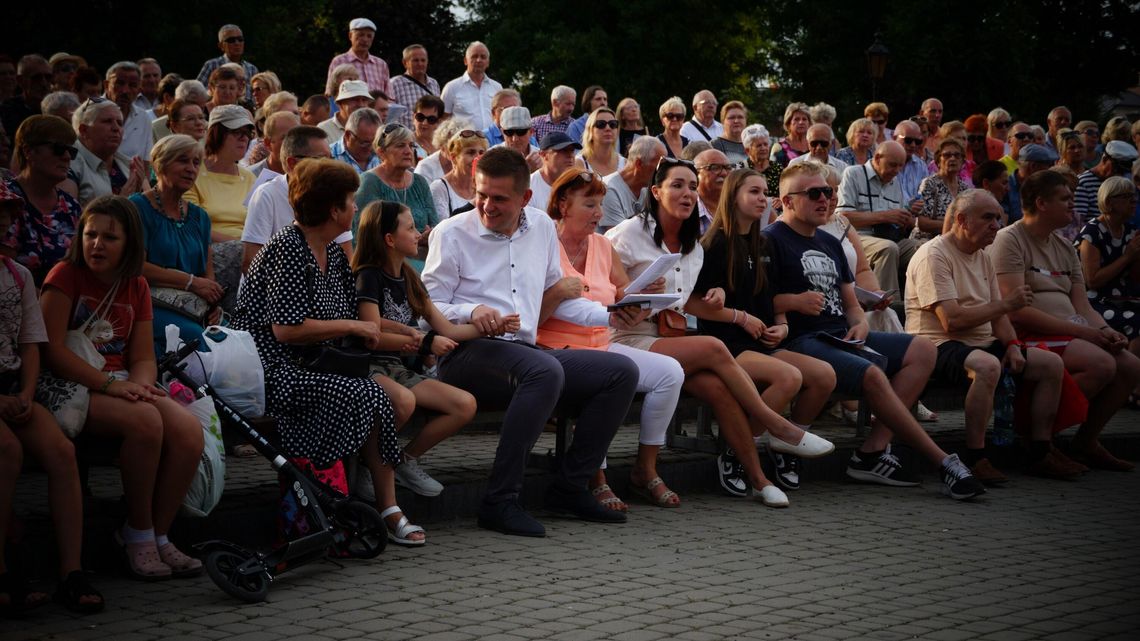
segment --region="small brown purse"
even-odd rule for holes
[[[686,318],[683,314],[671,310],[665,309],[658,312],[656,316],[658,331],[658,335],[663,338],[678,337],[682,337],[689,334]]]

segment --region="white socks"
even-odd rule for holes
[[[137,530],[124,523],[121,532],[121,536],[124,542],[130,544],[144,543],[155,540],[155,533],[153,528],[142,530]]]

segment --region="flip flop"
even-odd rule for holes
[[[651,503],[659,507],[666,508],[676,508],[680,507],[680,500],[678,495],[673,491],[668,489],[655,498],[652,491],[659,486],[664,486],[664,482],[659,475],[643,487],[631,483],[631,487],[634,493]],[[673,502],[674,497],[678,500]]]

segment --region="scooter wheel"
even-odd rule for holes
[[[340,505],[332,515],[332,521],[341,532],[335,547],[338,551],[352,558],[363,559],[371,559],[382,553],[387,545],[388,537],[387,530],[383,519],[377,510],[370,505],[361,501],[351,500]]]
[[[239,572],[239,568],[256,557],[252,553],[244,555],[230,550],[213,550],[206,555],[204,563],[208,575],[221,590],[232,597],[250,603],[259,603],[265,600],[269,592],[270,582],[264,570],[252,574],[244,575]]]

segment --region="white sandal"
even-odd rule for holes
[[[389,526],[385,519],[385,526],[387,531],[389,541],[398,545],[411,547],[424,545],[427,539],[421,539],[417,540],[408,538],[411,534],[418,532],[426,534],[425,530],[419,526],[411,524],[403,514],[399,506],[394,505],[382,511],[381,515],[384,519],[393,514],[400,513],[401,515],[394,532]]]

